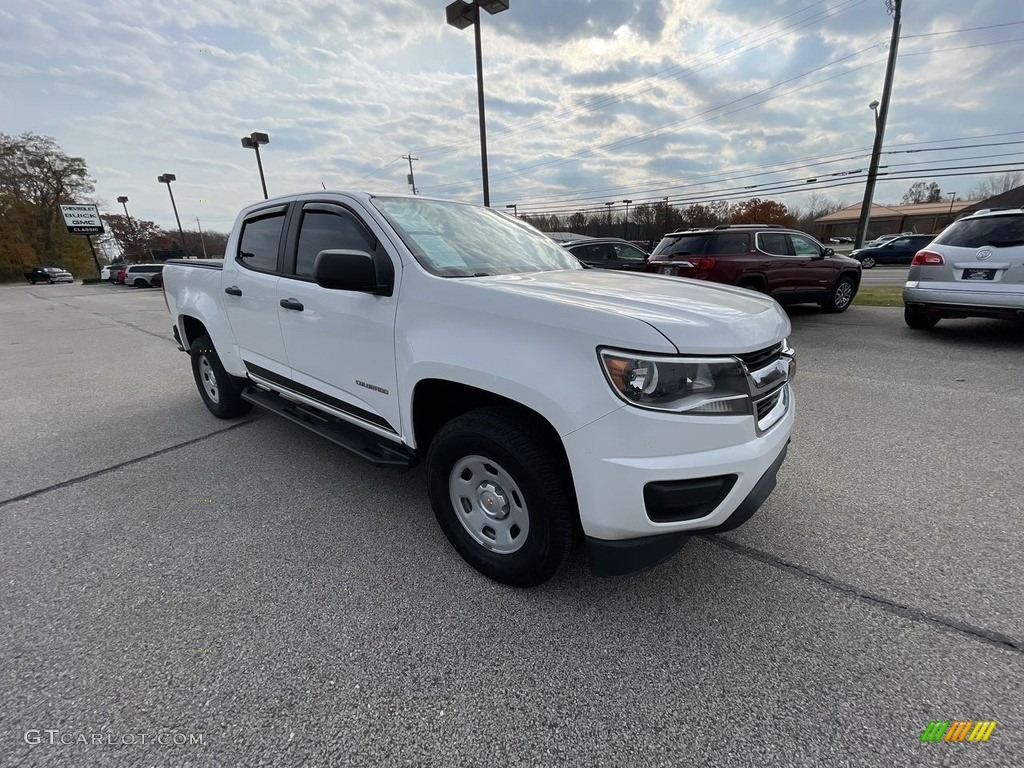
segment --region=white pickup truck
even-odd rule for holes
[[[585,268],[569,252],[520,220],[487,208],[419,197],[324,191],[260,201],[239,213],[223,260],[171,261],[164,270],[164,289],[176,339],[190,357],[199,392],[209,410],[219,418],[239,417],[255,405],[277,413],[379,465],[405,468],[424,460],[430,503],[444,534],[467,563],[494,580],[521,587],[541,584],[559,569],[582,531],[593,573],[616,577],[649,568],[673,555],[691,535],[727,531],[745,522],[772,491],[791,434],[795,405],[790,383],[795,370],[788,318],[775,301],[752,291],[652,274],[628,274]]]

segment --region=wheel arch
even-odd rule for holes
[[[454,418],[473,410],[486,407],[498,407],[512,411],[530,422],[556,452],[554,460],[565,473],[575,496],[575,488],[571,468],[564,444],[555,427],[539,412],[521,403],[496,393],[469,385],[442,379],[423,379],[416,384],[412,398],[412,435],[419,454],[425,456],[431,442],[439,430]]]
[[[179,319],[179,325],[183,335],[182,342],[186,350],[191,349],[192,342],[199,337],[211,335],[203,322],[197,318],[187,315],[181,315]]]

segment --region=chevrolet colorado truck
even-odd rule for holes
[[[582,536],[594,574],[621,577],[650,567],[672,556],[690,536],[730,530],[745,522],[773,490],[794,423],[794,355],[787,342],[790,322],[775,300],[752,291],[669,276],[588,269],[558,244],[518,219],[492,209],[423,197],[322,191],[261,201],[242,210],[232,228],[224,260],[169,261],[164,271],[164,292],[176,340],[189,355],[199,394],[213,415],[230,420],[259,405],[379,465],[406,468],[424,461],[430,504],[446,537],[465,561],[491,579],[514,586],[535,586],[552,577]]]

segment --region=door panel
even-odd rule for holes
[[[810,237],[796,234],[788,234],[793,249],[796,268],[794,290],[802,293],[815,292],[828,293],[831,289],[833,277],[833,265],[827,258],[821,258],[824,249]]]
[[[222,301],[242,359],[283,375],[290,374],[276,307],[277,301],[277,285],[281,277],[276,273],[279,249],[285,218],[286,208],[279,206],[266,214],[256,214],[245,221],[233,269],[222,272]]]
[[[323,288],[310,279],[316,254],[327,249],[364,250],[384,259],[390,259],[373,224],[365,222],[352,211],[337,204],[307,203],[302,212],[295,244],[295,275],[283,277],[277,287],[278,316],[293,378],[300,386],[314,390],[324,396],[317,399],[347,414],[358,423],[396,434],[401,432],[394,344],[395,317],[397,310],[397,288],[388,296]],[[302,310],[284,308],[280,302],[301,304]],[[400,274],[400,264],[396,257],[392,262],[396,279]]]

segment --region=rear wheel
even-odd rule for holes
[[[142,278],[136,278],[133,283],[134,286],[138,288],[147,287],[147,282]]]
[[[760,280],[748,278],[740,280],[737,284],[737,287],[739,287],[761,293],[766,293],[764,285]]]
[[[827,312],[838,313],[845,311],[851,304],[856,292],[855,285],[853,279],[847,275],[838,279],[832,289],[827,300],[821,305]]]
[[[905,307],[904,312],[904,318],[907,325],[911,328],[921,330],[929,329],[935,326],[940,318],[938,314],[928,312],[917,308]]]
[[[574,495],[567,471],[551,459],[561,450],[542,437],[542,432],[522,415],[507,408],[483,408],[461,415],[443,427],[432,441],[427,456],[428,487],[435,516],[445,536],[466,562],[488,578],[516,587],[532,587],[547,581],[568,559],[575,533],[575,512]]]
[[[248,413],[253,405],[241,397],[243,385],[240,380],[227,373],[220,361],[209,336],[202,336],[191,343],[192,368],[195,380],[201,396],[208,409],[215,416],[222,419],[231,419]]]

